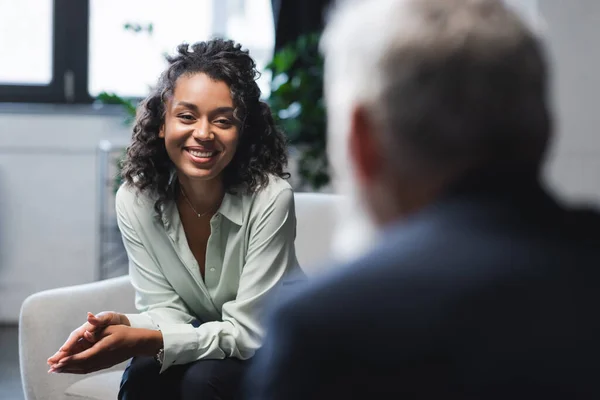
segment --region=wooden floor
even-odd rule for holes
[[[0,347],[1,351],[0,362],[0,399],[5,400],[24,400],[24,396],[21,384],[19,366],[18,341],[18,328],[16,325],[12,326],[6,325],[0,325]]]

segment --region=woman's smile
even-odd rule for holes
[[[185,147],[183,151],[187,153],[189,160],[196,164],[203,166],[210,164],[216,160],[220,152],[215,150],[207,150],[202,148],[192,147]]]

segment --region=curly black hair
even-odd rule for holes
[[[166,100],[173,95],[178,78],[184,75],[204,73],[214,80],[223,81],[229,86],[235,109],[235,117],[240,122],[238,147],[232,160],[223,171],[224,189],[231,193],[253,193],[267,185],[270,174],[286,179],[290,177],[284,170],[287,164],[286,138],[275,125],[269,106],[260,99],[261,92],[256,82],[259,75],[254,61],[246,50],[242,50],[241,45],[229,40],[215,39],[190,45],[185,43],[178,46],[176,55],[167,57],[168,67],[161,75],[156,86],[138,108],[131,142],[122,165],[122,176],[126,184],[133,186],[140,192],[149,193],[155,200],[154,209],[161,216],[163,204],[175,198],[177,192],[169,182],[174,166],[167,153],[164,141],[158,134],[165,121]]]

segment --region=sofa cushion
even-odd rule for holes
[[[85,400],[116,400],[123,371],[110,371],[87,377],[71,385],[65,392],[66,398],[70,399]]]

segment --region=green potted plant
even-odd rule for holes
[[[326,117],[323,96],[323,59],[318,49],[320,34],[312,33],[301,36],[275,53],[272,62],[267,65],[267,69],[272,73],[271,93],[268,102],[272,110],[277,123],[281,126],[288,138],[291,145],[297,151],[298,172],[304,185],[317,190],[327,185],[330,181],[326,151]]]

